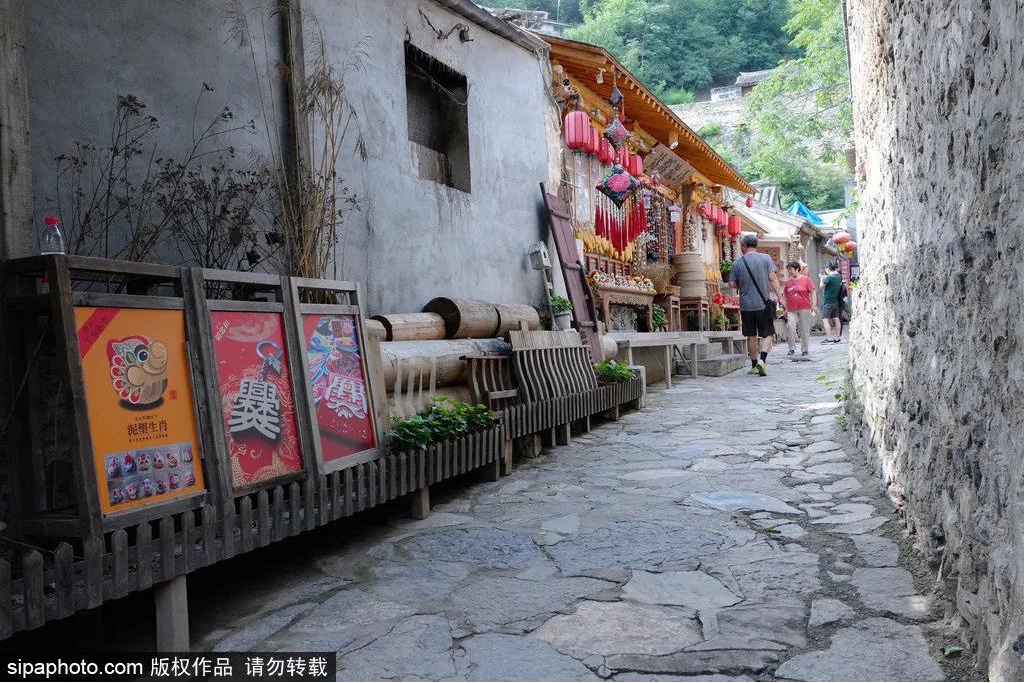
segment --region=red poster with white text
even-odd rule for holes
[[[211,317],[224,423],[227,436],[233,484],[238,489],[302,470],[302,465],[290,372],[286,357],[283,315],[275,312],[243,312],[213,311]]]
[[[326,463],[374,448],[376,440],[369,388],[367,384],[355,316],[346,314],[303,314],[303,322],[306,357],[324,461]]]

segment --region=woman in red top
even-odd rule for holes
[[[795,335],[799,330],[803,357],[808,356],[811,321],[816,304],[816,289],[808,276],[801,274],[801,264],[797,261],[790,261],[787,266],[788,278],[783,286],[785,298],[788,332],[787,339],[789,350],[787,355],[795,355]]]

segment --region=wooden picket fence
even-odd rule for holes
[[[601,386],[576,395],[504,408],[497,427],[423,450],[390,454],[341,470],[265,489],[226,502],[220,508],[209,505],[86,539],[75,546],[63,541],[50,553],[31,548],[12,563],[0,558],[0,641],[20,631],[38,628],[42,625],[205,567],[320,527],[448,479],[486,466],[497,467],[511,439],[609,411],[618,416],[619,406],[640,400],[644,390],[639,376],[626,383]]]

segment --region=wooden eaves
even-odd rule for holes
[[[565,76],[573,83],[582,84],[592,93],[607,101],[614,85],[618,85],[624,97],[623,107],[628,129],[633,130],[632,122],[636,122],[644,132],[670,148],[673,141],[679,142],[672,151],[712,183],[725,186],[747,194],[754,194],[755,190],[738,172],[629,72],[609,53],[602,47],[557,37],[538,34],[550,47],[550,57],[553,65],[561,65]],[[598,73],[602,71],[602,83],[597,82]]]

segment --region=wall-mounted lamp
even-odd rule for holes
[[[670,136],[670,142],[669,149],[675,149],[679,144],[678,134],[674,132]]]
[[[601,85],[604,81],[604,77],[605,69],[600,67],[596,75],[596,82]]]

